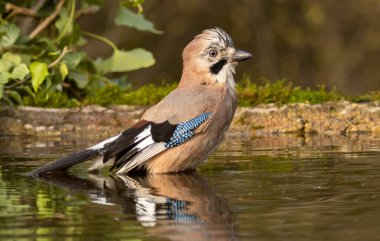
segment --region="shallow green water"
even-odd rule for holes
[[[278,137],[249,140],[232,140],[225,142],[211,157],[209,162],[202,165],[196,173],[123,177],[88,174],[81,169],[76,169],[68,175],[35,179],[21,175],[37,166],[71,152],[93,144],[97,140],[50,139],[0,138],[0,240],[7,240],[380,240],[380,139],[373,137],[354,137],[324,138]]]

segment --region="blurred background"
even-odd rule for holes
[[[303,87],[325,84],[329,88],[334,86],[344,94],[355,95],[380,88],[380,1],[374,0],[323,1],[317,0],[246,0],[232,1],[226,0],[212,1],[196,0],[190,1],[148,0],[143,4],[145,17],[153,22],[156,28],[163,31],[162,36],[133,29],[116,26],[113,22],[119,1],[103,1],[106,6],[96,13],[82,17],[80,23],[83,29],[110,38],[121,48],[127,49],[142,47],[153,52],[156,62],[155,66],[129,73],[129,80],[136,84],[174,82],[179,80],[182,66],[181,51],[192,38],[204,29],[217,26],[226,30],[232,37],[236,46],[253,54],[253,60],[239,65],[237,72],[237,80],[244,74],[250,75],[255,82],[262,77],[273,81],[283,78]],[[89,43],[83,48],[94,56],[110,56],[112,49],[97,40],[89,39]]]

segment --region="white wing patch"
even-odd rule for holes
[[[120,134],[116,136],[114,136],[99,143],[93,146],[88,148],[88,149],[93,150],[99,150],[101,149],[107,144],[114,141],[115,140],[120,137],[121,134]]]
[[[135,146],[136,150],[139,151],[140,151],[155,143],[153,139],[152,140],[152,136],[150,136],[148,137]]]
[[[135,142],[138,142],[143,139],[149,136],[151,136],[151,125],[150,125],[147,127],[138,135],[137,136],[135,140]]]
[[[117,174],[124,174],[143,163],[149,159],[167,149],[164,142],[160,142],[160,143],[151,144],[144,149],[143,151],[138,153],[133,159],[129,161],[117,171]]]

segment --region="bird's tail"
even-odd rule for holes
[[[44,173],[56,171],[66,170],[67,169],[74,165],[82,163],[88,160],[94,159],[95,158],[100,155],[99,151],[95,149],[87,149],[70,155],[55,161],[47,164],[39,168],[32,171],[27,174],[29,176],[38,176]]]

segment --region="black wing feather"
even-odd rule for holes
[[[138,132],[140,133],[146,128],[150,125],[151,127],[150,131],[153,141],[157,143],[162,142],[168,142],[172,136],[175,130],[177,125],[170,124],[167,120],[166,122],[160,123],[149,122],[142,127],[144,128]],[[137,143],[135,137],[133,140],[133,145],[129,145],[128,148],[125,148],[116,155],[113,166],[111,167],[110,171],[114,169],[114,168],[118,169],[132,159],[139,153],[149,146],[147,146],[141,149],[135,148],[138,144],[147,138],[142,139]]]
[[[152,123],[144,120],[140,120],[142,121],[137,122],[134,126],[122,132],[119,138],[105,145],[100,151],[103,155],[104,156],[103,161],[104,163],[108,161],[110,159],[114,157],[117,158],[122,156],[136,145],[136,137],[146,128]]]

